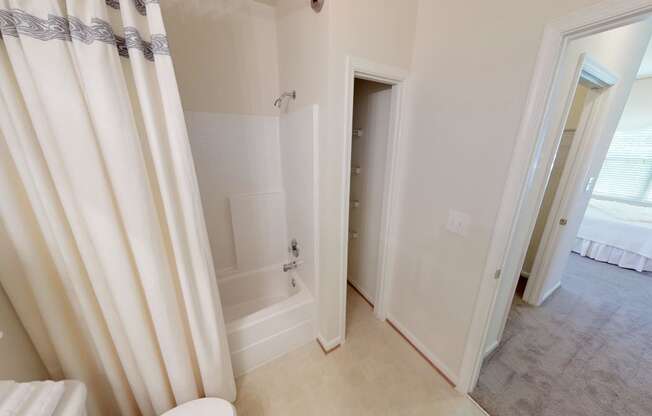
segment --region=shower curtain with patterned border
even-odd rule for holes
[[[158,0],[0,0],[0,228],[4,228],[21,268],[21,272],[0,275],[2,284],[52,378],[69,378],[84,381],[89,391],[88,410],[91,415],[158,415],[180,403],[206,396],[235,399],[235,388],[223,318],[184,119]]]

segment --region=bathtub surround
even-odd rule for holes
[[[237,262],[240,270],[254,270],[269,265],[284,263],[288,256],[285,242],[289,241],[287,235],[287,228],[285,210],[285,197],[283,192],[265,192],[241,195],[233,195],[229,197],[234,235]]]
[[[317,252],[317,166],[318,106],[309,106],[273,116],[186,112],[190,141],[196,166],[205,215],[214,258],[219,260],[218,280],[235,375],[242,374],[315,339]],[[281,265],[289,261],[288,246],[291,238],[297,238],[300,256],[290,258],[300,263],[297,269],[288,273],[282,271]]]
[[[102,0],[30,2],[20,13],[5,0],[0,1],[1,25],[0,54],[0,106],[8,111],[0,112],[0,217],[27,278],[19,282],[2,273],[0,281],[12,302],[34,306],[23,321],[28,333],[43,332],[32,339],[52,378],[74,378],[84,382],[89,389],[89,415],[158,415],[180,403],[206,395],[235,399],[235,388],[221,307],[184,120],[170,56],[166,53],[164,29],[158,2],[147,2],[144,9],[135,8],[135,2],[122,2],[118,10]],[[11,27],[25,15],[70,23],[49,34],[52,25]],[[85,26],[111,21],[111,30],[84,32]]]
[[[279,133],[279,118],[275,116],[250,115],[185,111],[191,147],[196,169],[211,248],[219,278],[237,272],[245,272],[271,264],[239,264],[236,255],[235,239],[229,200],[231,196],[283,191],[280,154]],[[275,249],[285,250],[286,241],[280,236]],[[284,259],[280,259],[275,263],[282,263]],[[287,221],[283,218],[277,221]]]
[[[280,117],[280,148],[287,220],[287,239],[296,238],[298,242],[300,251],[297,260],[304,261],[299,270],[303,281],[313,295],[318,298],[317,289],[319,263],[318,259],[319,249],[319,198],[318,194],[319,176],[318,142],[319,138],[319,108],[316,104],[283,113]]]
[[[317,106],[308,106],[273,116],[197,112],[191,111],[185,112],[212,252],[218,268],[218,279],[282,264],[287,261],[287,247],[291,238],[297,238],[300,248],[301,276],[311,293],[315,294],[317,262],[317,180],[318,170],[317,147],[319,110]],[[233,210],[233,203],[238,205],[238,213]],[[238,245],[241,252],[238,257]],[[280,201],[284,206],[281,210]]]

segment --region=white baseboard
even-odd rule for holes
[[[356,282],[352,280],[347,280],[347,283],[354,287],[365,299],[365,300],[373,305],[375,305],[375,301],[373,297]]]
[[[412,333],[392,315],[388,313],[387,320],[400,331],[402,335],[410,341],[417,350],[421,353],[442,373],[454,384],[458,385],[458,375],[453,373],[449,368]]]
[[[545,293],[540,301],[537,306],[539,306],[543,304],[546,300],[550,296],[558,289],[561,287],[561,281],[559,281],[547,292]]]
[[[484,353],[484,358],[486,358],[491,354],[497,349],[499,345],[499,341],[495,340],[497,341],[495,341],[487,347]]]
[[[317,339],[323,350],[328,353],[337,347],[342,343],[340,338],[339,336],[332,339],[328,341],[324,339],[324,338],[320,332],[317,336]]]
[[[484,409],[468,394],[466,394],[466,396],[476,407],[478,409],[482,412],[483,415],[490,416],[485,409]]]

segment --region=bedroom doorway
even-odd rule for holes
[[[559,287],[558,277],[563,270],[582,216],[595,181],[589,174],[594,159],[599,156],[594,153],[600,137],[601,124],[614,115],[607,112],[610,89],[618,82],[617,76],[583,51],[576,56],[574,65],[569,59],[569,80],[563,104],[558,116],[560,120],[559,128],[549,133],[550,146],[547,159],[542,156],[540,169],[545,170],[547,175],[531,218],[525,220],[518,226],[530,229],[530,237],[521,254],[519,276],[511,280],[504,277],[500,284],[511,286],[500,289],[496,312],[485,348],[486,356],[497,348],[502,338],[515,296],[525,303],[538,306]],[[615,114],[617,120],[620,114]]]
[[[567,218],[563,217],[556,221],[558,207],[564,187],[568,181],[569,174],[577,160],[580,138],[578,132],[582,116],[588,96],[591,91],[591,85],[580,80],[576,88],[572,104],[556,152],[542,201],[526,253],[517,288],[516,295],[525,298],[525,292],[528,288],[532,291],[534,279],[537,274],[532,271],[536,270],[540,273],[542,268],[541,261],[546,248],[546,237],[550,237],[551,229],[556,226],[563,227],[567,226]],[[553,286],[542,295],[544,299],[557,288]],[[523,288],[523,293],[518,289]]]
[[[652,77],[652,43],[650,43],[629,92],[614,133],[610,135],[600,149],[600,138],[585,125],[590,124],[591,100],[608,90],[592,88],[587,93],[580,81],[561,140],[524,264],[522,275],[528,279],[523,294],[524,301],[532,305],[539,306],[560,287],[565,276],[578,260],[572,257],[576,254],[597,261],[640,272],[652,272],[652,181]],[[574,118],[580,108],[584,109],[575,129]],[[571,142],[567,158],[565,158],[567,142]]]
[[[644,21],[647,30],[630,52],[629,68],[604,54],[600,60],[613,72],[605,86],[590,85],[591,78],[580,75],[567,97],[559,130],[547,134],[558,137],[551,151],[550,163],[540,169],[549,169],[528,246],[523,255],[518,282],[507,300],[506,315],[498,328],[489,328],[494,343],[485,345],[484,361],[477,384],[471,396],[491,414],[575,414],[579,415],[610,414],[617,415],[652,414],[650,342],[652,338],[652,48],[649,44],[652,24]],[[613,103],[620,94],[620,104]]]

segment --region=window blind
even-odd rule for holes
[[[641,130],[630,132],[616,132],[609,149],[604,163],[599,175],[593,192],[594,196],[604,199],[616,200],[644,205],[652,205],[652,127]]]

